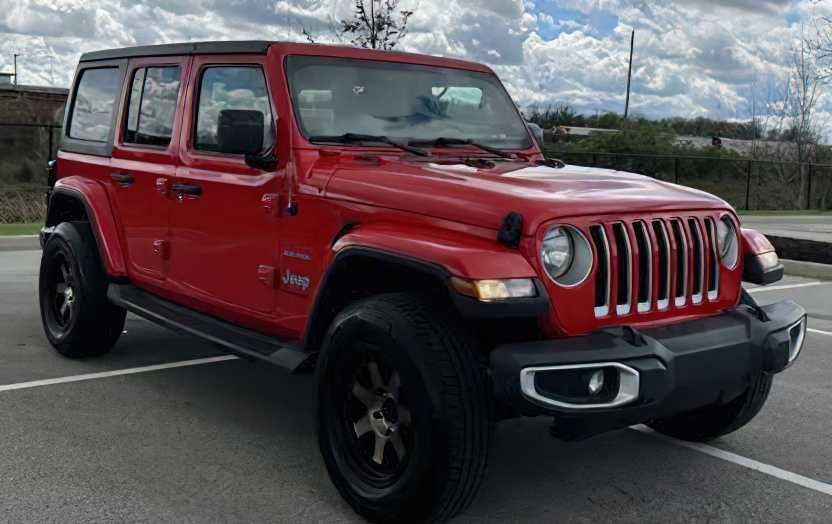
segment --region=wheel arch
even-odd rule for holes
[[[103,267],[109,278],[117,280],[127,277],[125,258],[119,241],[118,230],[106,190],[94,181],[81,177],[68,177],[57,182],[50,194],[45,226],[41,232],[41,241],[43,245],[56,226],[63,222],[76,221],[89,222],[94,235]]]
[[[319,349],[329,326],[341,309],[350,303],[377,293],[411,291],[427,296],[445,305],[467,323],[485,319],[493,326],[509,321],[529,321],[536,326],[537,318],[548,313],[549,299],[534,270],[519,251],[510,249],[497,242],[466,234],[404,224],[379,224],[371,226],[355,226],[339,233],[332,245],[332,257],[317,289],[317,294],[308,319],[304,339],[305,349],[315,352]],[[449,284],[452,276],[468,279],[507,278],[533,278],[541,295],[537,299],[512,303],[481,302],[454,291]]]
[[[451,274],[440,265],[377,249],[363,246],[352,246],[336,253],[322,279],[310,314],[304,339],[304,346],[310,351],[317,351],[323,341],[327,329],[338,313],[349,304],[358,300],[378,293],[396,291],[418,291],[440,300],[451,301],[450,290],[446,283]]]

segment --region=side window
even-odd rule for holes
[[[255,66],[217,66],[204,69],[201,77],[195,128],[194,148],[198,150],[237,154],[255,151],[264,151],[270,149],[275,143],[274,119],[262,68]]]
[[[68,137],[76,139],[97,142],[108,142],[113,123],[113,115],[121,85],[121,76],[117,68],[93,68],[83,70],[77,86],[68,133]]]
[[[166,67],[149,67],[136,70],[133,77],[123,142],[165,147],[170,143],[177,104],[180,82],[180,69],[177,65]]]

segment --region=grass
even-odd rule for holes
[[[0,224],[0,236],[25,235],[36,235],[43,224],[39,222],[33,223],[24,223],[4,224]]]

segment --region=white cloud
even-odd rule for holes
[[[795,29],[813,13],[832,14],[832,1],[786,0],[401,0],[402,7],[415,9],[403,50],[485,61],[495,68],[520,104],[566,102],[585,112],[622,110],[626,81],[630,28],[637,29],[632,104],[633,110],[651,116],[704,116],[742,119],[749,104],[746,99],[753,85],[784,74]],[[321,37],[329,34],[335,21],[351,13],[351,1],[335,0],[0,0],[0,70],[10,70],[11,54],[20,52],[21,79],[24,83],[69,85],[80,52],[104,48],[178,41],[238,39],[303,40],[302,26]],[[613,27],[599,27],[599,20],[611,21]]]

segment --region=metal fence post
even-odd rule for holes
[[[679,169],[680,161],[679,157],[675,157],[674,160],[674,183],[678,184],[679,182]]]
[[[47,126],[47,131],[49,136],[48,139],[48,147],[47,162],[51,160],[53,148],[53,129],[55,129],[51,126]]]
[[[809,164],[809,169],[807,173],[807,183],[806,206],[807,210],[812,208],[812,203],[811,199],[812,193],[812,181],[814,173],[814,164]]]
[[[747,163],[746,181],[745,202],[745,210],[750,210],[750,194],[752,171],[752,162],[750,159]]]

